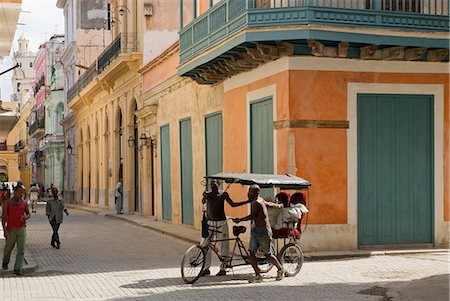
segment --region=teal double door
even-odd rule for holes
[[[362,94],[358,97],[358,207],[358,245],[426,244],[432,243],[434,194],[433,127],[433,97],[425,95],[394,95]]]

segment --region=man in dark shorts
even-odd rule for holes
[[[258,185],[253,185],[249,187],[248,198],[252,203],[251,214],[243,218],[234,218],[233,221],[237,223],[243,221],[254,220],[254,227],[251,232],[251,236],[249,249],[250,255],[250,261],[256,275],[248,281],[251,283],[256,283],[264,281],[260,274],[260,271],[257,265],[256,253],[259,249],[273,265],[275,265],[278,269],[276,278],[277,282],[283,279],[285,271],[275,255],[274,257],[273,250],[272,231],[269,223],[267,206],[274,207],[281,205],[278,204],[267,202],[259,196],[260,188]]]

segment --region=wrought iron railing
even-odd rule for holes
[[[121,35],[118,35],[106,49],[102,52],[98,58],[98,71],[100,72],[104,70],[121,52]]]
[[[23,140],[19,140],[14,146],[14,151],[17,152],[18,152],[25,147],[25,144]]]
[[[68,90],[67,97],[68,103],[85,88],[96,76],[102,72],[122,53],[130,53],[138,51],[138,42],[137,33],[122,33],[117,36],[107,48],[100,54],[97,60],[95,60],[87,71],[81,75],[77,82]]]
[[[180,30],[180,63],[185,62],[205,50],[244,28],[249,28],[273,26],[286,26],[312,24],[324,24],[346,26],[362,26],[420,31],[434,31],[449,32],[449,0],[222,0]]]
[[[45,127],[45,119],[39,119],[41,120],[37,120],[30,126],[29,131],[29,135],[31,135],[38,129],[44,129]]]
[[[14,147],[10,145],[6,145],[8,144],[5,142],[0,142],[0,151],[13,151],[14,149]]]

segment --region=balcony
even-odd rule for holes
[[[43,136],[45,127],[45,119],[40,119],[38,120],[37,120],[30,126],[29,131],[29,135],[33,138],[37,138],[41,136]]]
[[[121,54],[137,52],[138,50],[138,41],[136,33],[120,33],[111,43],[99,56],[92,64],[88,70],[80,76],[78,80],[68,91],[67,95],[67,99],[68,103],[74,99],[84,89],[99,75]]]
[[[65,142],[64,135],[65,134],[59,133],[57,134],[47,134],[44,141],[46,146],[54,144],[61,144]]]
[[[24,141],[23,140],[19,140],[14,146],[14,152],[18,152],[24,148],[26,147],[24,146],[26,146]]]
[[[422,47],[435,50],[441,50],[441,60],[448,60],[448,41],[449,23],[449,0],[281,0],[222,0],[180,30],[180,62],[179,75],[190,76],[200,83],[209,84],[225,79],[220,73],[238,73],[242,69],[246,71],[246,65],[254,65],[254,61],[262,60],[264,56],[271,56],[271,60],[280,57],[280,52],[284,55],[312,55],[310,41],[319,41],[322,45],[326,44],[337,47],[342,41],[349,48],[346,57],[361,58],[360,47],[375,45],[381,47]],[[416,60],[427,60],[427,55],[423,52]],[[254,60],[248,64],[248,59]]]
[[[0,142],[0,151],[12,151],[14,150],[13,146],[7,145],[7,143],[5,140],[4,142]]]

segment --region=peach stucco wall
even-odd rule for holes
[[[450,135],[449,109],[449,74],[410,74],[310,71],[291,71],[281,72],[224,93],[224,120],[223,124],[224,138],[224,170],[228,172],[237,172],[248,171],[247,104],[247,93],[276,84],[276,120],[294,119],[321,120],[348,120],[347,111],[347,86],[350,82],[373,83],[444,84],[444,92],[444,155],[444,221],[450,221],[449,189],[450,173],[449,153]],[[277,173],[284,173],[288,171],[288,134],[293,132],[295,139],[295,160],[296,174],[313,182],[309,195],[309,207],[315,214],[310,215],[309,224],[344,224],[348,223],[347,208],[348,193],[347,188],[347,129],[277,129],[276,151]],[[244,196],[242,189],[229,190],[240,196]],[[239,208],[230,212],[239,212],[243,210]]]
[[[179,62],[179,53],[180,52],[176,51],[164,60],[164,63],[159,64],[148,70],[143,73],[143,90],[144,92],[149,90],[164,82],[170,78],[176,75]]]

